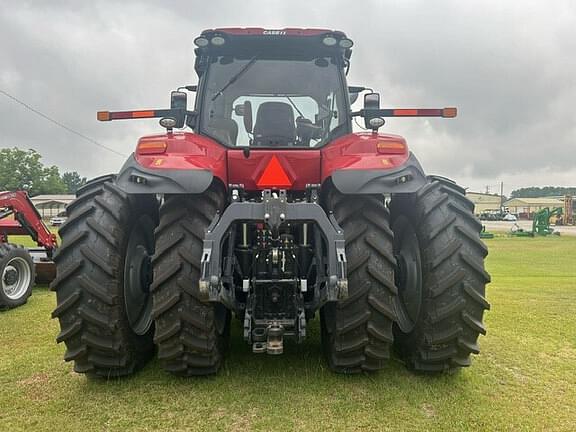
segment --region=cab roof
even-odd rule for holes
[[[205,30],[193,41],[197,47],[195,51],[196,57],[195,69],[200,76],[208,64],[208,58],[215,56],[230,56],[238,58],[251,58],[255,56],[262,58],[271,57],[288,59],[302,56],[314,58],[324,56],[336,57],[342,59],[343,64],[348,64],[352,51],[352,41],[341,31],[326,29],[293,28],[273,29],[268,29],[253,27],[233,27],[229,28],[218,28]]]
[[[229,28],[224,28],[208,29],[203,31],[202,34],[211,33],[222,33],[239,36],[245,35],[278,36],[315,36],[330,33],[334,33],[339,34],[345,37],[344,33],[340,31],[336,31],[328,29],[295,28],[272,29],[268,29],[256,27],[231,27]]]

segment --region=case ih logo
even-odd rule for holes
[[[265,35],[286,35],[286,31],[280,30],[264,30],[262,34]]]

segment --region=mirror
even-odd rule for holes
[[[380,109],[380,94],[378,93],[367,93],[364,97],[364,109],[367,110]]]
[[[380,108],[380,93],[368,93],[364,95],[364,108],[363,106],[364,114],[364,120],[365,128],[368,129],[377,130],[379,126],[377,127],[370,121],[373,119],[379,117],[378,111]]]
[[[172,110],[178,110],[175,114],[176,123],[173,127],[180,128],[184,127],[187,107],[187,93],[178,91],[171,91],[171,99],[170,106]]]
[[[186,110],[187,108],[187,93],[178,91],[172,91],[171,94],[171,109],[182,109]]]

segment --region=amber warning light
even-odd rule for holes
[[[457,109],[454,107],[449,107],[445,108],[423,109],[387,109],[381,110],[380,116],[391,117],[435,117],[452,118],[456,117],[457,113]]]
[[[174,110],[164,109],[162,110],[146,110],[124,111],[111,112],[109,111],[101,111],[97,112],[97,120],[102,121],[106,121],[128,119],[151,118],[170,116],[174,114]]]
[[[164,141],[140,141],[137,146],[137,154],[161,154],[166,152],[167,147],[167,143]]]

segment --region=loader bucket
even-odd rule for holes
[[[53,261],[48,257],[46,252],[44,248],[30,248],[29,252],[33,259],[35,266],[35,271],[36,275],[35,280],[36,284],[48,284],[55,278],[56,274],[56,267]]]

